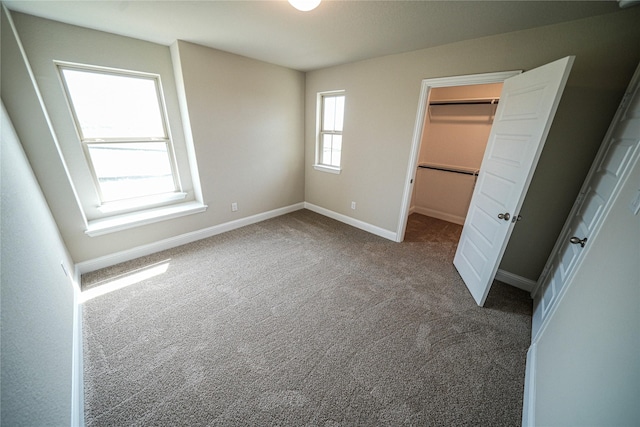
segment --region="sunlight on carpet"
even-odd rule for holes
[[[164,274],[168,270],[170,259],[163,261],[144,267],[136,269],[126,273],[118,275],[116,278],[108,278],[98,283],[88,290],[82,292],[80,298],[80,304],[87,301],[130,286],[151,278]]]

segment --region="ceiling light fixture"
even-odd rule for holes
[[[288,0],[291,5],[297,9],[304,12],[313,10],[314,9],[320,4],[321,0]]]

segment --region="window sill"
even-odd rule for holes
[[[88,236],[93,237],[124,230],[136,227],[192,214],[203,212],[207,209],[207,206],[199,202],[188,202],[180,204],[119,215],[108,218],[89,221],[88,228],[84,231]]]
[[[134,209],[140,210],[145,207],[150,207],[150,205],[158,205],[163,203],[174,202],[185,199],[188,193],[180,192],[174,192],[176,193],[163,194],[145,197],[140,197],[132,199],[105,203],[98,208],[99,211],[106,214],[110,214],[120,212],[130,211]]]
[[[315,170],[336,174],[340,174],[341,172],[341,168],[317,164],[313,166]]]

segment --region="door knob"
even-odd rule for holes
[[[501,214],[498,214],[498,218],[501,219],[505,219],[503,220],[508,221],[511,217],[512,216],[508,213],[504,213],[506,214],[499,213]]]
[[[587,237],[581,239],[575,236],[570,238],[570,243],[575,244],[580,244],[581,247],[584,247],[586,242],[587,242]]]

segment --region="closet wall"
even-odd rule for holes
[[[429,96],[429,105],[426,114],[412,201],[412,212],[434,217],[462,225],[465,219],[490,132],[502,84],[494,84],[437,88],[432,89]]]

